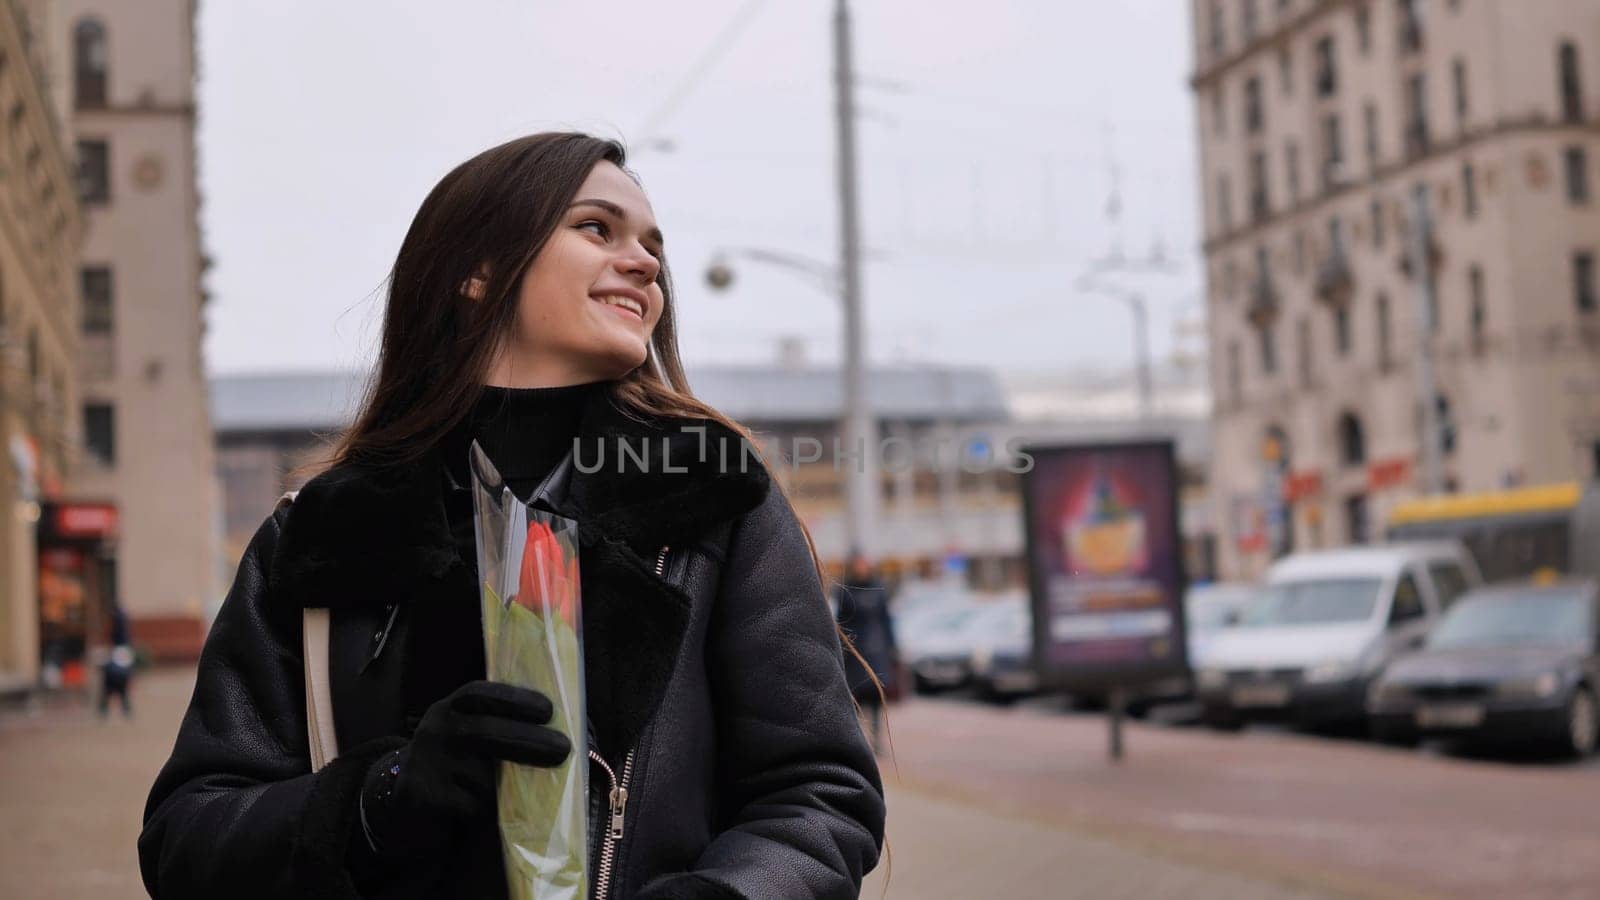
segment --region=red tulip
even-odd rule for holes
[[[575,624],[575,609],[579,587],[576,557],[570,558],[548,524],[541,521],[529,522],[522,561],[516,602],[537,614],[547,608],[562,621]]]

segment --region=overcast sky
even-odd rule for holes
[[[533,131],[576,128],[625,139],[664,232],[678,290],[682,349],[687,363],[768,361],[784,336],[799,337],[819,364],[837,360],[840,320],[835,301],[789,271],[740,261],[732,290],[711,292],[702,274],[719,247],[754,247],[837,260],[830,0],[696,0],[676,3],[369,0],[250,0],[200,4],[200,147],[203,240],[212,258],[207,358],[214,373],[356,367],[372,360],[381,319],[383,278],[422,196],[450,167],[492,144]],[[961,363],[1011,370],[1125,368],[1132,360],[1130,315],[1118,301],[1074,290],[1075,277],[1119,237],[1128,252],[1144,254],[1156,239],[1182,265],[1175,273],[1122,279],[1149,295],[1156,351],[1170,352],[1174,321],[1202,313],[1186,11],[1175,0],[992,0],[985,4],[899,0],[854,0],[862,223],[871,254],[863,285],[873,363]],[[1114,232],[1105,218],[1111,155],[1121,170],[1122,222]]]

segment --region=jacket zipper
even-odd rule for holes
[[[593,748],[588,751],[589,758],[600,765],[610,781],[609,802],[609,824],[603,836],[593,894],[594,900],[607,900],[615,862],[617,846],[624,833],[625,814],[636,751],[635,747],[626,754],[620,780],[610,765]],[[658,554],[654,572],[658,578],[663,576],[669,547],[663,546]]]

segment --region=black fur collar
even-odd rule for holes
[[[567,483],[551,501],[560,512],[579,521],[587,682],[599,746],[616,750],[632,746],[664,692],[688,627],[691,598],[654,572],[656,553],[663,546],[679,547],[760,504],[770,487],[768,472],[730,429],[711,421],[641,421],[622,410],[605,391],[596,391],[585,404]],[[452,539],[447,509],[471,509],[467,457],[471,434],[459,428],[416,464],[386,468],[341,465],[311,480],[300,492],[283,527],[272,569],[280,598],[303,607],[410,604],[477,595],[476,560],[462,558]]]
[[[467,491],[467,452],[471,435],[459,428],[415,464],[386,467],[342,464],[316,477],[301,489],[281,536],[274,573],[303,607],[325,607],[404,600],[419,588],[446,580],[454,569],[475,564],[459,555],[452,544],[445,504],[455,493]],[[731,430],[713,421],[640,421],[613,400],[608,391],[596,391],[584,406],[569,483],[556,508],[579,522],[585,547],[616,540],[646,559],[662,546],[682,544],[760,504],[770,486],[766,468]]]

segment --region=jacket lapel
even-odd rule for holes
[[[692,598],[655,571],[656,555],[664,546],[683,547],[715,526],[758,506],[770,487],[766,469],[734,433],[715,422],[643,420],[622,409],[602,390],[584,410],[575,447],[533,494],[532,503],[575,519],[579,525],[588,703],[601,748],[616,754],[633,745],[662,697],[686,635]],[[301,606],[333,609],[332,670],[336,708],[367,707],[351,734],[392,727],[401,712],[385,715],[373,708],[399,706],[398,678],[405,654],[386,649],[373,661],[371,650],[402,642],[404,627],[388,635],[385,612],[441,596],[476,596],[476,560],[462,557],[451,538],[447,505],[471,504],[467,452],[472,437],[458,428],[415,463],[382,467],[345,464],[321,474],[302,488],[286,523],[273,567],[282,598]]]

